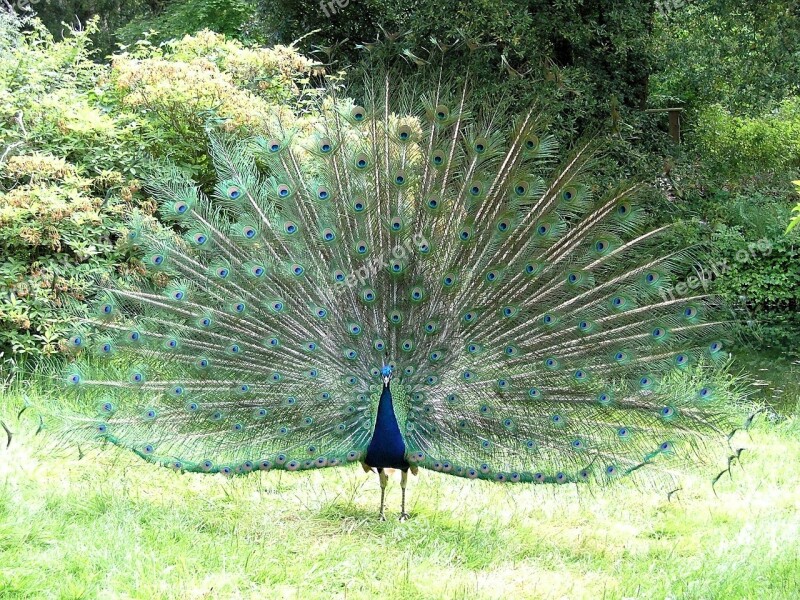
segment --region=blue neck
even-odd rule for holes
[[[407,469],[409,465],[405,458],[405,446],[393,408],[391,392],[389,386],[385,384],[380,398],[373,435],[367,451],[366,464],[375,468],[392,468]]]

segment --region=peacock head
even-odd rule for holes
[[[393,369],[392,365],[385,364],[381,369],[381,373],[385,385],[389,385],[388,384],[392,377]]]

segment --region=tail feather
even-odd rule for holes
[[[133,218],[129,242],[139,247],[156,284],[109,288],[94,312],[93,328],[72,337],[72,348],[94,350],[77,358],[63,377],[79,406],[72,428],[132,449],[144,458],[183,470],[232,473],[275,468],[298,469],[334,466],[362,459],[372,436],[384,362],[394,366],[392,396],[411,464],[465,477],[517,482],[604,482],[653,464],[652,472],[671,473],[675,464],[701,462],[738,412],[715,386],[714,366],[725,358],[726,323],[715,298],[702,294],[674,298],[673,281],[696,256],[695,248],[664,249],[669,226],[646,230],[644,213],[636,204],[644,186],[631,182],[599,195],[590,170],[602,144],[595,138],[577,147],[552,175],[556,146],[535,106],[514,120],[504,118],[504,105],[481,111],[470,100],[468,80],[450,84],[435,72],[410,78],[390,70],[365,80],[362,105],[334,83],[310,113],[293,117],[277,110],[271,129],[252,139],[211,138],[210,149],[218,180],[211,197],[176,171],[163,171],[148,186],[180,233],[141,218]],[[433,90],[420,94],[419,81],[434,80]]]

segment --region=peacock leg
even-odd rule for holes
[[[382,521],[386,520],[384,511],[385,503],[385,492],[388,480],[388,476],[383,469],[379,469],[378,471],[381,490],[381,498],[379,519]]]
[[[408,475],[408,471],[403,469],[401,477],[401,513],[399,519],[400,521],[404,521],[408,519],[409,515],[405,509],[406,487]]]

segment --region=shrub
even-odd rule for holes
[[[719,105],[713,105],[700,112],[690,138],[704,164],[710,170],[709,175],[724,179],[740,180],[766,173],[779,173],[800,166],[800,96],[783,101],[775,110],[756,117],[735,116]]]
[[[156,48],[147,43],[137,45],[132,52],[115,56],[110,65],[91,61],[93,24],[56,42],[38,21],[30,21],[28,33],[21,34],[19,22],[0,21],[0,253],[0,351],[9,348],[19,355],[37,356],[54,352],[75,317],[66,307],[93,297],[99,277],[127,277],[140,271],[137,262],[118,241],[132,210],[153,214],[157,208],[140,192],[138,180],[146,163],[173,161],[202,180],[209,177],[205,129],[211,127],[249,132],[257,129],[277,102],[290,108],[301,99],[307,77],[313,72],[313,63],[289,47],[250,48],[208,31]]]

